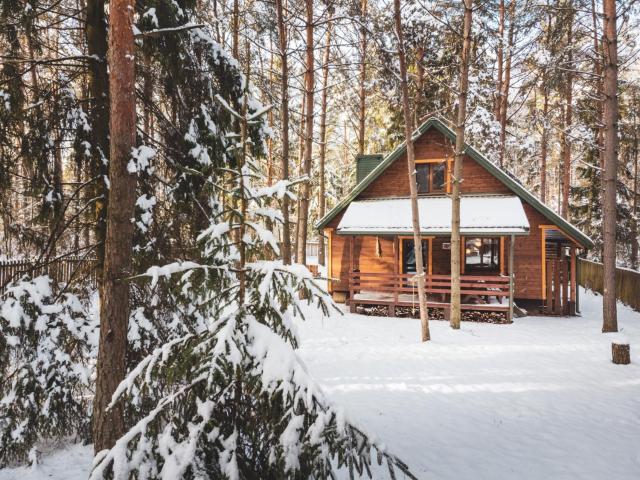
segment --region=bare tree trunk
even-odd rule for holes
[[[617,130],[618,116],[617,76],[618,78],[616,0],[603,0],[604,32],[603,46],[605,59],[604,70],[604,126],[605,130],[604,153],[605,166],[604,175],[604,203],[603,240],[604,244],[603,253],[604,286],[603,299],[603,332],[614,332],[618,330],[617,323],[616,294],[616,208],[618,145],[618,134]]]
[[[422,106],[424,95],[423,96],[424,82],[424,67],[423,63],[424,55],[424,46],[417,47],[416,56],[416,92],[414,100],[414,125],[419,125],[421,119],[420,112]]]
[[[104,276],[100,291],[100,332],[95,399],[94,448],[96,453],[113,446],[115,442],[125,431],[122,407],[119,403],[107,410],[113,394],[126,372],[127,329],[129,310],[129,288],[127,279],[131,274],[133,226],[131,219],[134,214],[136,176],[129,173],[127,167],[135,141],[136,134],[134,39],[132,30],[134,7],[134,0],[111,0],[110,9],[109,52],[110,94],[110,163],[109,168],[110,190],[105,249]]]
[[[543,106],[543,126],[541,142],[541,149],[540,182],[540,198],[543,203],[546,203],[547,183],[547,166],[548,144],[548,120],[547,120],[549,109],[549,100],[548,89],[545,82],[543,89],[544,93]]]
[[[499,122],[501,118],[501,96],[503,79],[504,37],[505,13],[505,5],[504,0],[500,0],[498,10],[498,34],[499,38],[498,42],[497,59],[497,76],[494,103],[494,116]]]
[[[506,129],[508,117],[508,110],[509,94],[511,75],[511,69],[514,45],[514,31],[516,19],[515,16],[515,0],[511,0],[509,7],[509,12],[510,22],[507,43],[508,50],[504,70],[504,79],[502,83],[502,88],[500,96],[500,114],[499,118],[500,124],[500,154],[499,163],[501,167],[504,166],[505,151],[506,145]]]
[[[303,170],[305,150],[306,117],[306,95],[302,95],[301,106],[298,142],[297,171],[298,177],[303,177]],[[298,254],[299,236],[301,221],[300,213],[301,209],[302,185],[301,183],[298,188],[298,193],[295,210],[296,214],[296,220],[294,236],[294,252],[296,256],[296,263],[298,263]]]
[[[571,10],[567,24],[567,31],[568,59],[566,81],[566,87],[565,99],[566,103],[564,119],[563,118],[564,127],[562,131],[562,174],[561,178],[562,188],[562,197],[561,216],[568,220],[569,210],[571,176],[571,144],[569,132],[571,128],[573,108],[572,109],[573,77],[573,55],[572,51],[573,47],[573,10]],[[568,2],[569,8],[573,8],[571,2]]]
[[[638,253],[639,248],[638,239],[638,173],[639,141],[637,131],[638,126],[637,121],[637,113],[633,112],[634,122],[633,126],[634,130],[634,142],[633,147],[634,169],[633,195],[632,212],[632,223],[631,236],[632,240],[631,253],[631,265],[633,269],[638,270]],[[634,99],[633,104],[637,106],[637,100],[634,93]]]
[[[363,154],[365,150],[365,126],[366,104],[366,90],[365,85],[366,83],[367,33],[366,29],[363,25],[360,30],[360,49],[361,59],[359,85],[359,107],[358,130],[358,154]],[[366,18],[368,5],[366,0],[361,0],[361,19]]]
[[[232,21],[232,53],[233,57],[239,61],[239,5],[239,0],[233,0]]]
[[[289,100],[288,83],[289,79],[288,68],[288,57],[287,50],[288,46],[287,35],[284,19],[284,14],[282,0],[275,0],[278,29],[279,47],[281,59],[281,94],[282,150],[281,179],[288,180],[289,176]],[[291,264],[291,241],[289,217],[289,198],[285,195],[282,201],[283,227],[282,228],[282,257],[285,264]]]
[[[594,47],[594,72],[596,80],[598,100],[600,100],[603,95],[601,77],[602,79],[602,47],[598,42],[599,32],[597,18],[597,10],[595,0],[591,0],[592,16],[593,39]],[[599,157],[600,168],[604,170],[604,152],[603,148],[604,144],[604,129],[598,124],[597,133],[597,142]],[[598,122],[603,122],[603,102],[597,101]]]
[[[452,183],[452,189],[451,193],[452,203],[451,248],[451,311],[450,324],[453,329],[459,329],[461,318],[460,272],[461,252],[462,251],[460,233],[460,187],[462,179],[463,167],[466,117],[471,40],[472,18],[473,0],[464,0],[463,39],[463,46],[460,59],[460,82],[459,86],[457,120],[455,129],[456,137],[454,171],[451,179]]]
[[[105,0],[87,0],[85,32],[86,36],[88,53],[91,58],[89,65],[89,115],[92,128],[90,133],[92,142],[92,154],[89,177],[95,179],[91,186],[89,198],[98,198],[93,209],[93,225],[96,247],[96,277],[101,283],[103,272],[108,195],[106,180],[108,173],[109,145],[109,79],[107,67],[107,27],[104,9]]]
[[[305,151],[303,167],[303,172],[309,179],[302,184],[300,203],[299,220],[300,229],[298,233],[297,252],[296,259],[297,263],[306,264],[306,247],[308,228],[309,205],[311,189],[311,183],[310,178],[311,172],[313,141],[313,130],[314,124],[313,120],[314,110],[314,31],[313,8],[313,0],[306,0],[306,73],[305,78],[306,116]]]
[[[326,43],[323,58],[323,73],[321,103],[320,130],[319,174],[319,192],[318,196],[319,208],[319,218],[324,218],[326,209],[325,188],[325,169],[326,147],[326,130],[327,108],[327,100],[329,84],[329,67],[332,36],[332,24],[330,20],[327,26]],[[325,253],[324,251],[325,245],[323,233],[319,231],[318,252],[318,265],[325,265]],[[333,14],[331,9],[329,15]]]
[[[419,217],[414,148],[412,134],[413,127],[410,107],[405,50],[400,10],[400,0],[394,0],[394,16],[398,45],[398,55],[400,70],[400,81],[402,98],[406,149],[412,213],[412,223],[416,268],[416,274],[419,302],[421,325],[422,329],[421,338],[423,342],[430,340],[427,303],[425,287],[423,256]]]
[[[637,131],[638,125],[635,121],[637,118],[634,112],[633,137],[633,200],[631,222],[631,266],[634,270],[638,270],[638,129]],[[638,104],[634,101],[634,105]]]

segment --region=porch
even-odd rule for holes
[[[415,273],[403,274],[364,272],[353,270],[349,276],[349,300],[350,310],[353,314],[358,306],[383,305],[387,307],[388,316],[396,316],[397,307],[418,307],[418,293]],[[513,315],[513,280],[511,276],[461,275],[461,310],[468,311],[502,312],[507,322],[511,322]],[[451,275],[441,275],[425,274],[425,291],[427,295],[427,307],[431,309],[443,309],[444,319],[449,320],[450,311]]]

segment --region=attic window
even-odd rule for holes
[[[445,191],[446,185],[446,171],[447,165],[444,161],[441,162],[416,163],[416,181],[418,189],[418,194],[440,193]]]

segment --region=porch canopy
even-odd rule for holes
[[[460,234],[464,236],[485,236],[528,235],[530,227],[520,199],[513,195],[482,195],[477,194],[461,196],[461,215]],[[411,235],[413,231],[412,226],[411,203],[409,198],[403,197],[353,201],[349,204],[337,229],[337,234],[348,235]],[[447,236],[451,234],[451,218],[452,202],[450,196],[437,196],[419,197],[418,202],[420,227],[422,235]]]

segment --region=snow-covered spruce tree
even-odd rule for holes
[[[277,255],[279,247],[272,233],[262,227],[264,220],[281,221],[280,211],[265,206],[268,201],[289,195],[290,182],[281,181],[270,187],[256,187],[260,175],[258,165],[251,153],[253,146],[246,134],[248,124],[257,121],[263,110],[248,107],[249,95],[245,88],[243,114],[233,113],[239,118],[242,131],[234,147],[237,167],[202,183],[210,189],[211,223],[198,237],[202,251],[200,263],[186,262],[150,268],[146,274],[154,285],[160,276],[177,277],[177,286],[189,308],[188,314],[205,320],[205,327],[199,331],[178,337],[156,349],[133,369],[114,395],[113,402],[123,402],[145,411],[141,418],[110,450],[101,452],[96,458],[91,478],[227,478],[231,479],[330,478],[341,468],[354,474],[371,476],[371,465],[376,454],[378,463],[385,461],[393,478],[396,468],[413,478],[403,463],[345,419],[342,414],[328,403],[295,351],[298,344],[293,317],[303,317],[305,304],[313,304],[326,315],[333,306],[331,300],[304,266],[264,260],[269,250]],[[230,195],[236,202],[221,200]]]
[[[8,286],[0,301],[0,467],[10,462],[34,461],[34,448],[38,442],[54,440],[72,435],[86,436],[90,417],[89,410],[90,362],[95,351],[96,329],[97,324],[88,312],[87,306],[82,304],[74,294],[64,294],[58,298],[54,295],[49,277],[42,276],[31,279],[23,279]]]

